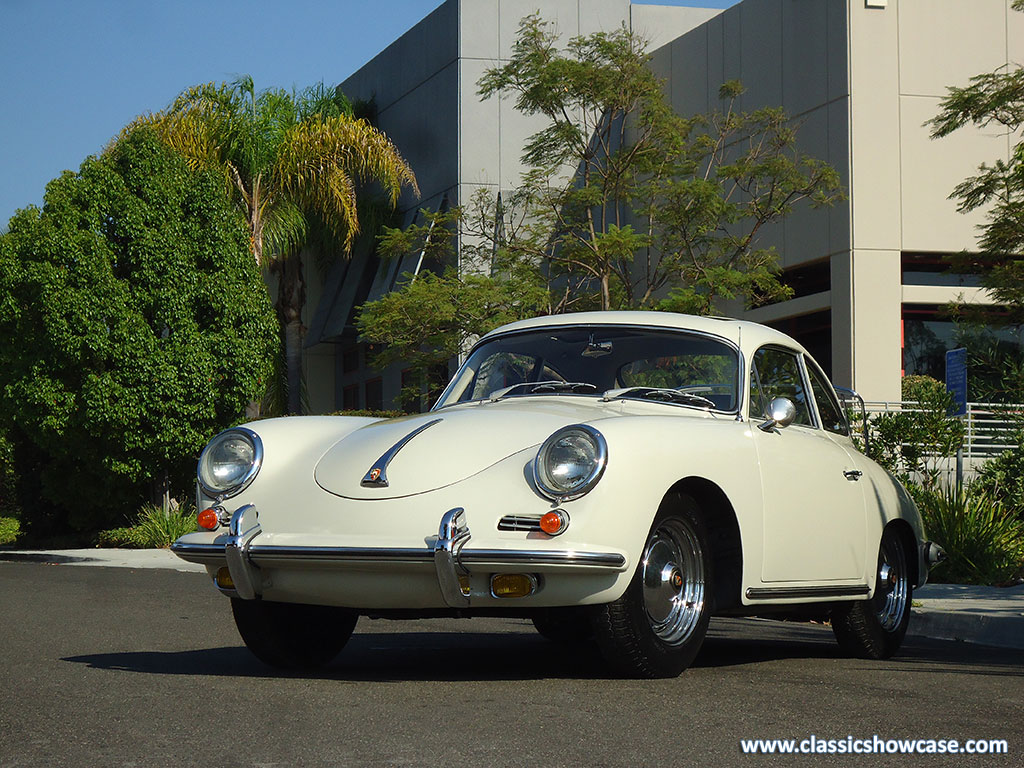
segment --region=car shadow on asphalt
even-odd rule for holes
[[[382,631],[365,631],[363,623],[333,663],[316,671],[282,672],[263,665],[241,645],[180,651],[136,651],[68,656],[61,660],[100,669],[148,674],[232,677],[291,677],[361,681],[490,681],[556,679],[607,679],[616,677],[592,644],[569,646],[552,643],[520,625],[511,625],[508,632],[397,631],[388,627]],[[709,670],[792,661],[827,660],[841,662],[848,668],[877,670],[882,666],[889,671],[914,674],[933,673],[1024,676],[1018,652],[960,643],[910,638],[899,655],[885,662],[845,659],[825,626],[760,620],[730,619],[715,621],[693,668]]]

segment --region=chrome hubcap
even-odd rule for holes
[[[902,548],[893,536],[885,536],[879,553],[878,574],[874,603],[879,622],[884,630],[893,631],[900,625],[906,611],[909,597],[909,581],[905,554]]]
[[[644,605],[651,627],[659,639],[670,645],[680,645],[689,638],[703,613],[705,593],[703,554],[697,535],[684,522],[669,519],[655,530],[648,541],[642,564],[643,596]]]

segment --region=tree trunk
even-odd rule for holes
[[[302,375],[302,347],[305,329],[302,323],[301,316],[306,297],[301,254],[295,254],[279,259],[275,267],[279,277],[277,310],[284,334],[285,346],[287,393],[287,408],[289,414],[300,414],[302,407],[301,395]]]

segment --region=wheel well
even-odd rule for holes
[[[741,604],[742,558],[742,542],[735,512],[724,492],[714,483],[704,478],[690,477],[679,481],[672,486],[663,498],[661,506],[678,504],[680,494],[685,494],[695,498],[703,521],[706,527],[711,548],[715,584],[713,598],[712,610],[718,612]]]
[[[912,582],[915,587],[919,586],[920,574],[916,538],[910,525],[905,520],[896,519],[889,522],[886,526],[886,530],[891,529],[895,531],[905,552]]]

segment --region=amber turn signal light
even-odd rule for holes
[[[494,574],[491,578],[491,594],[497,598],[512,598],[525,597],[534,593],[539,585],[536,578],[530,574]]]
[[[215,579],[215,582],[218,587],[225,589],[234,589],[235,586],[228,567],[223,566],[218,569]]]
[[[543,532],[553,536],[561,534],[567,527],[569,523],[569,519],[568,514],[563,510],[559,509],[544,514],[540,519],[539,524],[540,528]]]
[[[219,516],[216,510],[208,508],[199,512],[197,516],[197,523],[200,528],[211,531],[217,529],[220,524]]]

